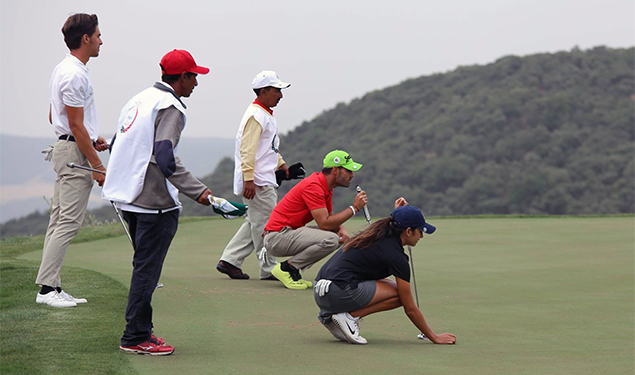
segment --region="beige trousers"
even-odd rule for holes
[[[255,250],[260,267],[260,279],[271,277],[271,271],[278,262],[271,256],[262,256],[264,228],[277,202],[277,195],[276,188],[272,186],[265,186],[261,187],[257,186],[255,195],[253,199],[249,200],[243,197],[243,203],[249,206],[244,222],[226,247],[221,257],[222,260],[242,269],[243,261]]]
[[[301,270],[306,269],[327,256],[336,250],[340,247],[338,235],[334,232],[322,230],[318,228],[305,226],[294,230],[288,227],[283,228],[280,232],[271,232],[266,235],[264,239],[264,244],[269,254],[278,257],[289,256],[288,261],[295,267]]]
[[[63,140],[58,140],[54,146],[53,155],[53,167],[57,175],[54,185],[54,190],[52,200],[52,207],[44,244],[42,260],[36,280],[36,284],[54,287],[61,287],[60,271],[68,245],[78,232],[83,222],[90,193],[93,185],[92,172],[75,168],[71,169],[65,165],[70,162],[80,165],[89,166],[86,158],[80,150],[75,142]]]

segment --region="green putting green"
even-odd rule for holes
[[[224,247],[244,220],[217,219],[181,224],[166,260],[161,281],[166,287],[156,290],[153,301],[155,332],[177,348],[174,355],[162,358],[124,354],[139,374],[275,374],[290,373],[313,374],[598,374],[609,373],[632,374],[635,370],[635,274],[634,269],[635,217],[586,218],[508,218],[430,219],[438,228],[436,233],[423,239],[413,250],[421,308],[434,332],[450,332],[457,335],[457,346],[439,346],[417,339],[417,331],[401,309],[369,316],[361,324],[361,334],[370,342],[364,347],[337,342],[317,320],[318,311],[310,290],[298,291],[287,290],[279,282],[258,280],[258,270],[255,254],[247,259],[243,268],[253,279],[232,280],[214,269]],[[128,286],[131,272],[132,251],[127,238],[122,236],[69,246],[64,266],[98,271]],[[103,334],[115,342],[125,326],[123,314],[120,323]],[[366,225],[361,218],[346,225],[352,234]],[[18,257],[40,264],[41,250]],[[314,279],[319,265],[303,272],[305,279]],[[81,295],[88,298],[92,308],[98,308],[99,300],[91,300],[91,295]],[[81,314],[84,307],[79,306],[75,312]],[[114,346],[103,350],[119,350]]]

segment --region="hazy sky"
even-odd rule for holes
[[[255,97],[249,86],[253,76],[262,69],[276,70],[282,80],[292,83],[275,111],[280,130],[285,132],[341,102],[347,102],[370,91],[393,85],[409,78],[452,70],[461,65],[487,64],[503,56],[569,50],[575,46],[585,49],[595,46],[628,47],[635,45],[635,2],[631,0],[582,1],[578,0],[430,0],[303,1],[295,0],[273,1],[133,1],[102,1],[0,0],[0,132],[13,135],[54,137],[48,122],[48,85],[51,72],[67,51],[60,29],[68,15],[77,12],[97,13],[104,43],[99,57],[88,62],[96,95],[100,133],[108,138],[113,134],[120,109],[131,96],[151,85],[160,77],[158,62],[165,53],[175,48],[189,50],[200,65],[211,67],[210,75],[199,76],[199,86],[185,103],[188,107],[188,123],[184,136],[233,138],[244,109]]]

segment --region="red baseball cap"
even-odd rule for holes
[[[162,74],[173,75],[180,74],[186,72],[200,74],[207,74],[210,70],[209,68],[198,66],[189,51],[176,49],[167,53],[161,60],[160,65],[162,70]]]

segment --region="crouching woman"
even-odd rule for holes
[[[318,273],[314,290],[314,298],[320,310],[319,319],[335,338],[355,344],[366,344],[367,340],[359,334],[359,319],[371,314],[394,309],[403,306],[407,316],[418,329],[435,344],[456,344],[456,336],[450,333],[437,334],[433,332],[416,304],[411,291],[409,259],[404,250],[403,246],[415,246],[424,234],[431,234],[437,229],[426,222],[424,216],[418,208],[408,205],[404,198],[399,198],[395,203],[395,209],[388,218],[377,221],[351,239],[325,263]],[[394,275],[396,282],[387,278]]]

